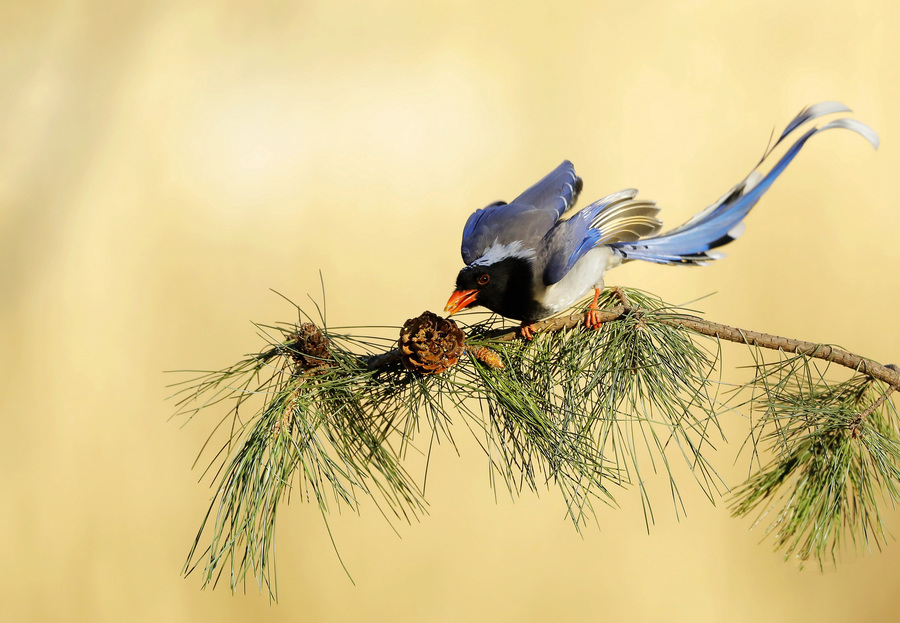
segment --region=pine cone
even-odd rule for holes
[[[419,317],[407,320],[400,331],[399,348],[404,366],[409,370],[425,374],[433,374],[443,372],[455,364],[464,350],[464,334],[454,321],[443,318],[427,310]]]
[[[330,340],[312,323],[302,323],[296,332],[289,336],[290,343],[289,347],[292,357],[296,363],[304,368],[312,368],[320,366],[326,363],[330,356],[329,349]]]
[[[502,369],[506,367],[499,353],[487,347],[481,346],[483,347],[471,348],[470,353],[477,359],[490,367],[497,369]]]

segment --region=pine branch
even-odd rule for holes
[[[900,390],[900,368],[892,364],[884,365],[869,359],[827,344],[817,343],[744,329],[688,316],[675,316],[659,320],[664,324],[685,328],[702,335],[733,342],[775,350],[799,354],[835,363],[886,383],[894,390]],[[553,318],[535,323],[531,327],[533,333],[553,333],[583,325],[587,316],[585,312]],[[638,312],[623,295],[621,289],[612,289],[617,297],[622,297],[619,305],[600,311],[601,322],[617,321],[626,315]],[[399,351],[394,349],[367,361],[367,366],[372,369],[398,361]],[[508,341],[516,339],[524,339],[518,329],[501,332],[494,337],[498,341]]]
[[[894,390],[900,390],[900,370],[893,364],[883,365],[872,360],[830,345],[817,343],[737,328],[722,324],[693,318],[674,318],[663,321],[674,326],[681,326],[701,334],[733,342],[775,350],[798,354],[835,363],[888,384]]]
[[[410,522],[425,513],[424,486],[406,469],[409,450],[422,452],[427,466],[435,442],[453,441],[451,423],[460,416],[489,458],[492,486],[504,485],[512,496],[551,485],[561,492],[568,516],[579,531],[595,515],[594,502],[614,503],[614,489],[634,484],[639,488],[648,527],[655,515],[645,488],[647,466],[668,476],[676,512],[684,510],[671,461],[680,456],[710,501],[728,490],[706,456],[720,440],[719,416],[746,406],[758,414],[747,437],[757,463],[772,458],[734,494],[733,514],[774,514],[767,532],[774,535],[776,547],[801,559],[834,557],[845,535],[858,547],[885,541],[878,508],[884,500],[900,503],[900,428],[890,395],[900,387],[900,370],[835,347],[752,331],[704,320],[637,290],[614,289],[603,294],[602,329],[586,330],[584,312],[549,319],[530,326],[534,340],[523,339],[520,329],[503,328],[496,316],[466,327],[466,335],[453,323],[428,312],[404,325],[398,347],[393,339],[341,335],[299,311],[296,324],[259,327],[269,347],[222,371],[203,373],[181,384],[179,411],[189,417],[225,401],[233,404],[203,447],[219,447],[205,471],[214,481],[213,499],[185,564],[185,574],[200,569],[204,584],[215,583],[226,570],[233,591],[251,576],[275,598],[274,555],[277,509],[293,494],[315,503],[326,522],[331,511],[374,504],[387,519]],[[746,344],[756,358],[756,375],[745,386],[753,396],[739,406],[719,399],[720,384],[711,377],[720,368],[721,340]],[[854,371],[854,377],[837,383],[827,378],[831,363]],[[427,445],[419,450],[416,441],[424,433]],[[774,361],[765,360],[764,350],[776,352]]]

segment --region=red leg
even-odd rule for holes
[[[598,306],[598,301],[601,290],[596,288],[595,289],[594,296],[592,301],[588,307],[585,317],[585,326],[591,329],[599,329],[602,325],[599,307]]]

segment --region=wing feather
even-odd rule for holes
[[[563,161],[560,165],[535,184],[523,192],[512,203],[496,202],[473,213],[464,227],[461,248],[463,261],[468,265],[480,258],[493,245],[509,245],[520,241],[525,248],[533,248],[554,225],[562,214],[574,204],[582,187],[581,179],[575,174],[574,165],[568,161]]]

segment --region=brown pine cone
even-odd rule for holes
[[[433,374],[443,372],[455,364],[464,350],[464,334],[454,321],[443,318],[427,310],[419,317],[407,320],[400,331],[399,348],[404,366],[409,370],[425,374]]]
[[[505,368],[505,365],[499,353],[487,347],[482,346],[475,348],[470,347],[471,354],[478,360],[492,368],[501,369]]]
[[[312,323],[304,323],[299,326],[298,331],[289,336],[289,347],[292,357],[297,364],[305,368],[313,368],[325,364],[330,357],[329,348],[330,340]]]

